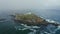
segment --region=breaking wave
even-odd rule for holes
[[[23,31],[28,29],[32,31],[27,34],[55,34],[58,29],[59,31],[60,27],[60,26],[56,26],[49,24],[51,25],[46,26],[40,25],[42,26],[28,26],[25,24],[20,24],[20,26],[15,26],[16,30],[22,30]],[[47,19],[45,20],[51,23],[58,23],[58,22],[51,20]]]

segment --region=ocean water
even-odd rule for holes
[[[60,26],[55,26],[50,24],[50,25],[46,26],[41,25],[41,26],[28,26],[26,24],[20,24],[20,23],[17,23],[12,20],[12,17],[10,16],[11,14],[15,13],[11,11],[0,11],[0,18],[2,18],[3,20],[0,20],[0,34],[60,34]],[[58,22],[59,23],[60,22],[60,11],[46,11],[45,13],[44,11],[37,11],[34,13],[37,14],[39,16],[43,17],[44,19],[46,19],[47,21],[49,20],[50,22]],[[16,11],[16,12],[19,12],[19,11]],[[48,20],[47,19],[48,19]]]

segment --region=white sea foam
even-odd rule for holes
[[[60,27],[59,25],[57,29],[60,29]]]
[[[37,26],[36,26],[32,26],[32,28],[41,28]]]
[[[56,21],[48,19],[45,20],[51,23],[58,23]]]
[[[47,19],[46,20],[46,21],[51,22],[51,20]],[[54,22],[54,21],[53,20],[53,22]]]
[[[27,28],[41,28],[37,26],[27,26],[27,24],[20,24],[23,26]]]
[[[49,34],[51,33],[45,32],[43,33]]]
[[[37,26],[28,26],[25,24],[21,24],[21,28],[20,26],[15,26],[16,30],[24,30],[29,29],[33,30],[35,28],[41,28]],[[22,28],[22,26],[23,26],[23,27]]]
[[[27,26],[27,24],[20,24],[25,27],[23,28],[22,29],[18,27],[18,29],[16,26],[16,29],[21,30],[25,30],[30,29],[28,30],[34,31],[28,34],[33,34],[31,33],[35,34],[36,32],[37,31],[33,28],[39,29],[37,28],[41,28],[37,26]],[[60,30],[60,26],[56,26],[59,27],[53,31],[51,29],[52,27],[47,29],[52,33],[44,32],[44,33],[48,34],[55,33],[59,28]],[[56,23],[58,22],[51,20],[47,19],[45,20],[51,23]],[[53,28],[54,28],[55,27],[53,27]],[[42,32],[42,34],[43,34],[43,33]]]
[[[37,30],[35,30],[34,28],[37,28],[37,29],[40,28],[40,27],[37,26],[28,26],[26,24],[22,24],[25,28],[23,28],[21,29],[21,28],[17,28],[18,30],[26,30],[29,29],[29,30],[34,31],[28,34],[31,34],[34,33],[35,34]],[[54,32],[56,32],[57,30],[60,29],[60,26],[58,26],[58,28]],[[47,32],[43,32],[47,34],[52,34]],[[52,33],[53,33],[53,32]],[[43,33],[42,34],[43,34]]]
[[[22,29],[18,28],[19,30],[23,30],[35,28],[41,28],[37,26],[27,26],[27,24],[20,24],[25,27]],[[51,23],[56,23],[56,22],[52,20],[47,19],[45,20]],[[58,28],[60,27],[59,25]]]
[[[44,17],[40,15],[39,17],[42,18],[46,19]]]
[[[51,23],[58,23],[59,25],[59,22],[49,19],[46,19],[44,17],[40,16],[42,18],[43,18],[47,21]]]

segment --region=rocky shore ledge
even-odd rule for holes
[[[57,26],[60,25],[60,24],[55,23],[51,23],[40,17],[39,17],[36,15],[32,13],[28,13],[24,14],[16,14],[14,18],[14,21],[21,24],[26,24],[30,26],[36,26],[45,25],[46,26],[50,24]]]

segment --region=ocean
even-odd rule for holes
[[[13,11],[9,11],[5,10],[7,11],[3,10],[5,11],[0,11],[0,18],[4,19],[2,20],[0,20],[0,34],[60,34],[60,26],[56,26],[52,25],[45,26],[41,25],[43,26],[28,26],[25,24],[26,25],[18,23],[17,23],[13,21],[11,16],[9,16],[15,13]],[[42,18],[46,19],[50,20],[50,23],[52,21],[60,23],[60,11],[54,10],[56,11],[35,11],[34,13],[38,15],[39,16],[44,17]],[[14,11],[18,13],[19,12],[21,13],[21,11],[20,11]]]

